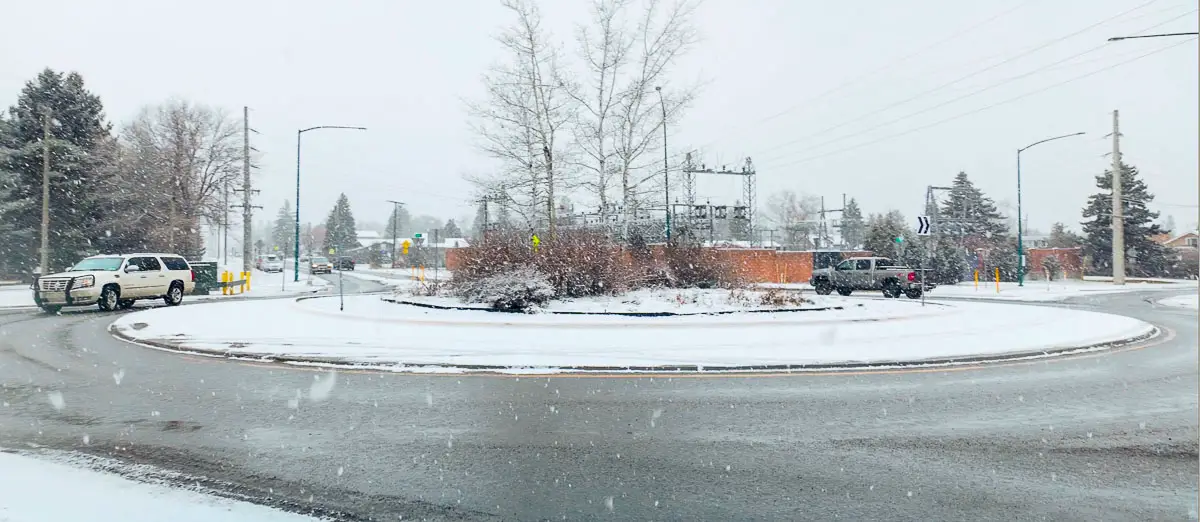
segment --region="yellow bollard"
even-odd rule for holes
[[[244,272],[244,281],[245,279],[244,287],[244,291],[248,292],[251,288],[251,276],[252,272]]]
[[[1000,291],[1000,272],[999,267],[995,268],[995,279],[996,291],[999,295]]]
[[[979,270],[975,270],[974,273],[974,283],[976,291],[978,291],[979,283]]]
[[[221,290],[222,295],[228,295],[229,291],[227,284],[229,280],[229,271],[222,271],[220,275],[220,282],[222,283]]]
[[[425,270],[423,265],[421,265],[420,268],[420,282],[423,283],[425,282]]]

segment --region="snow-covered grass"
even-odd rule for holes
[[[1059,301],[1078,296],[1154,290],[1178,290],[1196,285],[1195,281],[1179,281],[1171,283],[1143,283],[1131,282],[1121,286],[1115,285],[1110,282],[1069,280],[1059,281],[1043,281],[1027,280],[1023,286],[1008,282],[1001,282],[997,293],[996,283],[980,281],[977,287],[973,282],[949,286],[939,286],[928,293],[929,298],[947,297],[1010,300],[1037,302]]]
[[[548,312],[603,313],[643,313],[704,314],[772,309],[817,309],[846,305],[846,300],[836,296],[818,296],[812,291],[789,290],[772,294],[798,300],[774,305],[764,303],[764,298],[769,292],[762,290],[713,290],[655,288],[637,290],[614,296],[596,296],[568,299],[555,299],[538,308]],[[410,292],[402,290],[394,295],[397,300],[442,306],[487,309],[489,305],[482,303],[464,303],[455,297],[414,295]]]
[[[1189,295],[1175,296],[1157,301],[1158,304],[1165,306],[1175,307],[1195,310],[1200,309],[1200,294],[1187,294]]]
[[[16,285],[6,285],[0,286],[0,309],[34,307],[32,291],[27,284],[18,284]]]
[[[277,357],[321,363],[370,365],[395,371],[429,371],[429,365],[469,366],[484,365],[505,368],[512,372],[549,371],[582,366],[619,368],[688,366],[727,367],[861,363],[878,364],[1062,349],[1111,342],[1150,333],[1154,327],[1134,319],[1079,310],[970,302],[923,306],[910,300],[829,299],[844,305],[844,309],[803,312],[655,317],[588,316],[439,310],[390,303],[373,296],[348,296],[340,313],[337,299],[249,301],[214,304],[190,310],[163,308],[121,316],[110,327],[119,334],[173,348],[247,357]],[[228,325],[217,332],[203,326],[209,324]]]
[[[16,522],[106,520],[128,522],[169,520],[175,522],[246,521],[297,522],[317,519],[244,502],[240,502],[159,483],[145,482],[90,468],[91,459],[25,455],[0,451],[0,515],[0,520]]]

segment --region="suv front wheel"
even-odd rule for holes
[[[120,300],[120,293],[118,288],[114,286],[105,286],[102,291],[98,303],[99,309],[103,311],[110,311],[116,309]]]

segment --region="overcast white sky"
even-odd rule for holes
[[[698,20],[704,39],[680,66],[679,80],[703,78],[709,83],[683,123],[671,129],[672,152],[701,147],[709,164],[736,163],[750,155],[758,165],[760,200],[781,188],[825,196],[832,204],[846,192],[871,213],[896,208],[914,217],[928,184],[946,184],[963,169],[995,200],[1015,202],[1015,149],[1052,135],[1083,131],[1088,135],[1043,145],[1023,154],[1024,206],[1034,228],[1061,221],[1077,227],[1080,210],[1106,164],[1112,109],[1120,109],[1125,160],[1138,166],[1163,210],[1184,226],[1197,222],[1197,44],[1181,38],[1104,43],[1108,37],[1133,33],[1167,21],[1150,32],[1195,31],[1197,26],[1196,0],[1071,0],[798,2],[794,0],[706,0]],[[498,2],[480,0],[319,2],[310,0],[169,2],[147,0],[18,2],[4,1],[5,28],[0,33],[0,103],[11,106],[23,84],[44,67],[81,72],[118,126],[141,106],[176,96],[224,108],[238,117],[244,104],[250,106],[255,148],[263,152],[258,201],[271,216],[294,192],[296,129],[318,125],[359,125],[369,132],[323,131],[304,135],[302,220],[323,220],[339,192],[346,192],[359,220],[384,220],[393,198],[408,202],[413,212],[452,217],[473,215],[462,173],[486,171],[492,163],[473,150],[461,99],[480,95],[479,76],[500,54],[492,38],[508,20]],[[571,52],[573,23],[586,21],[587,1],[542,0],[546,24]],[[1178,47],[995,107],[991,105],[1123,62],[1166,45]],[[735,181],[701,184],[700,197],[731,202],[740,195]],[[896,103],[1008,59],[1012,61],[902,104]],[[1131,9],[1130,13],[1086,30],[1090,26]],[[995,87],[954,102],[959,97],[990,86]]]

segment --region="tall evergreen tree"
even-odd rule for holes
[[[0,261],[8,271],[23,272],[37,265],[41,219],[43,110],[50,112],[50,213],[49,240],[51,269],[63,268],[100,249],[100,239],[112,234],[105,234],[106,217],[118,209],[104,208],[105,187],[105,178],[112,140],[110,124],[106,122],[101,100],[85,88],[82,77],[77,73],[64,74],[47,68],[23,87],[15,106],[10,107],[3,140],[0,144],[0,170],[9,173],[0,177],[6,186],[0,188],[0,219],[9,230],[0,247]]]
[[[961,172],[956,175],[947,198],[939,209],[939,227],[942,234],[960,236],[962,244],[967,248],[978,248],[993,245],[1000,242],[1007,234],[1007,227],[993,200],[987,196],[971,182],[965,172]]]
[[[1071,248],[1081,246],[1084,240],[1077,234],[1072,231],[1066,229],[1064,223],[1057,222],[1052,225],[1048,240],[1048,246],[1052,248]]]
[[[295,216],[289,200],[284,200],[284,204],[280,209],[277,215],[272,235],[274,246],[279,247],[279,251],[284,258],[293,254],[293,248],[295,244]]]
[[[449,219],[443,227],[440,234],[442,238],[461,238],[463,233],[457,224],[454,219]]]
[[[326,224],[326,232],[322,248],[326,252],[333,247],[340,253],[358,246],[355,222],[347,196],[343,192],[338,198],[328,217]]]
[[[1160,215],[1148,209],[1148,205],[1154,198],[1140,177],[1136,167],[1122,163],[1121,168],[1123,198],[1122,202],[1127,275],[1152,276],[1164,274],[1168,268],[1166,248],[1153,240],[1152,236],[1162,233],[1161,227],[1153,221]],[[1090,261],[1093,273],[1107,275],[1112,274],[1112,173],[1110,168],[1096,178],[1096,185],[1102,191],[1090,196],[1081,216],[1088,220],[1082,223],[1084,235],[1084,254]]]
[[[477,206],[475,218],[474,217],[472,228],[472,238],[477,239],[481,239],[489,224],[487,220],[495,217],[487,215],[486,202],[481,200]]]
[[[864,240],[866,225],[860,207],[853,197],[847,203],[842,213],[842,221],[840,230],[843,244],[844,243],[847,249],[855,249],[861,246]]]
[[[873,214],[868,218],[864,231],[863,248],[878,256],[888,257],[897,260],[903,259],[907,247],[906,242],[911,242],[913,235],[905,225],[904,216],[898,211],[893,210],[885,215]],[[903,238],[902,242],[897,242],[896,238]]]

